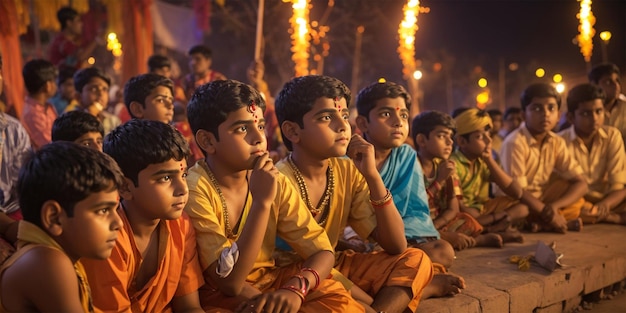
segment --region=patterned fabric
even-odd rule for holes
[[[17,182],[18,174],[25,157],[31,150],[30,139],[27,132],[18,120],[4,113],[0,112],[0,210],[6,213],[10,213],[16,211],[19,207],[14,189]]]
[[[483,213],[483,206],[489,199],[490,173],[488,166],[481,158],[477,158],[472,164],[460,150],[457,149],[451,154],[450,159],[455,161],[456,170],[459,180],[460,187],[462,191],[462,200],[466,207],[474,208],[478,210],[478,212]]]

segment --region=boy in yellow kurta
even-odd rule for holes
[[[23,167],[18,182],[19,200],[24,218],[18,225],[18,251],[5,262],[0,270],[0,312],[93,312],[94,308],[85,271],[79,258],[105,259],[110,257],[118,232],[122,226],[122,221],[116,211],[118,204],[118,190],[123,184],[123,175],[115,161],[103,153],[69,142],[57,142],[43,146]]]
[[[571,126],[558,134],[564,138],[571,153],[580,165],[589,188],[589,192],[585,195],[586,205],[581,213],[581,217],[587,222],[602,222],[626,224],[626,161],[622,136],[617,128],[603,124],[605,119],[603,102],[605,94],[600,87],[590,84],[582,84],[570,89],[567,98],[567,117]]]
[[[386,189],[375,165],[374,147],[358,135],[352,135],[348,118],[348,104],[350,100],[350,91],[340,80],[326,76],[306,76],[293,79],[286,83],[276,100],[276,111],[285,144],[292,152],[277,165],[299,190],[313,217],[328,233],[331,243],[336,246],[344,228],[350,225],[361,238],[376,240],[385,251],[376,253],[356,253],[350,250],[338,253],[335,268],[371,298],[356,297],[377,311],[402,312],[407,308],[415,310],[425,287],[432,279],[433,272],[431,260],[421,250],[407,247],[402,218],[395,206],[390,191]]]
[[[316,224],[292,185],[275,168],[267,150],[263,113],[265,103],[260,94],[250,86],[234,80],[223,80],[209,83],[198,88],[188,104],[188,118],[199,145],[207,157],[190,169],[188,179],[190,195],[185,211],[189,214],[197,234],[198,251],[206,285],[199,293],[204,310],[235,309],[257,312],[364,312],[363,307],[353,300],[343,286],[337,282],[327,279],[334,262],[334,251],[323,229]],[[285,267],[276,266],[273,254],[277,236],[282,236],[305,261]]]
[[[587,185],[582,176],[582,170],[567,148],[565,141],[552,131],[557,122],[560,103],[560,96],[554,87],[548,84],[539,83],[531,85],[524,90],[521,97],[521,105],[525,122],[508,136],[503,143],[501,154],[501,160],[502,166],[507,173],[523,187],[524,191],[520,201],[529,207],[529,214],[528,221],[532,231],[536,231],[540,229],[564,233],[568,230],[580,230],[583,222],[578,219],[584,201],[583,197],[587,191]],[[555,172],[561,180],[550,181],[550,177]]]

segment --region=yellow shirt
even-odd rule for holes
[[[324,226],[333,247],[336,247],[338,241],[343,233],[343,229],[347,226],[351,226],[358,235],[364,239],[368,238],[376,226],[376,220],[374,210],[369,201],[370,196],[369,187],[363,176],[354,165],[351,159],[347,158],[330,158],[328,163],[332,166],[335,180],[335,188],[332,194],[329,207],[330,211]],[[297,186],[297,182],[293,172],[287,160],[283,158],[276,166],[283,174],[291,180],[293,186]]]
[[[617,128],[609,126],[604,126],[599,129],[594,138],[592,144],[590,152],[583,141],[575,134],[574,125],[558,133],[565,139],[570,152],[582,168],[584,176],[589,187],[588,195],[597,198],[603,198],[608,192],[623,189],[626,183],[626,157],[622,136]]]
[[[626,140],[626,102],[618,98],[617,102],[611,110],[612,111],[605,110],[605,125],[612,126],[616,128],[620,131],[623,140]]]
[[[278,185],[276,197],[271,209],[268,223],[261,249],[251,272],[247,277],[248,281],[256,282],[264,275],[267,269],[276,266],[272,256],[275,246],[276,237],[280,236],[304,259],[322,250],[334,251],[323,229],[318,225],[309,212],[294,186],[284,176],[280,175],[277,177]],[[226,238],[222,203],[218,193],[210,180],[205,161],[200,159],[189,171],[187,178],[189,190],[189,200],[185,210],[189,216],[196,231],[198,253],[201,265],[204,270],[219,258],[223,249],[231,246],[237,239],[246,222],[246,218],[250,209],[252,201],[247,201],[243,211],[238,231],[233,229],[236,238]],[[246,196],[249,191],[242,191],[242,197]]]
[[[501,162],[503,169],[525,189],[531,192],[535,197],[540,198],[549,181],[551,174],[556,172],[565,179],[571,178],[577,175],[582,174],[582,170],[578,163],[572,156],[568,149],[564,139],[552,132],[548,133],[542,144],[536,141],[529,132],[524,122],[520,127],[507,136],[502,146],[501,153]]]

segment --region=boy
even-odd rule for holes
[[[171,79],[171,62],[169,58],[165,56],[156,54],[151,56],[150,56],[147,63],[148,67],[149,73],[160,75]]]
[[[47,100],[55,94],[57,88],[55,81],[57,75],[57,71],[53,64],[43,59],[36,59],[28,62],[24,65],[22,74],[28,94],[25,98],[21,121],[29,135],[33,149],[38,149],[51,141],[51,133],[52,125],[57,116],[56,110]]]
[[[197,290],[203,284],[196,251],[195,233],[188,217],[182,212],[188,197],[186,178],[187,168],[185,159],[189,152],[187,144],[180,134],[170,126],[157,121],[131,120],[113,131],[105,138],[104,151],[117,161],[124,174],[124,185],[120,190],[121,202],[117,211],[124,223],[110,257],[102,261],[89,261],[84,263],[93,294],[94,306],[102,311],[131,312],[203,312],[200,307]]]
[[[70,111],[62,115],[55,120],[52,129],[52,141],[70,141],[96,150],[102,152],[104,132],[102,125],[98,119],[90,114],[82,111]]]
[[[510,107],[505,110],[503,117],[502,127],[498,133],[504,139],[513,131],[519,127],[522,122],[522,110],[517,107]]]
[[[59,68],[69,67],[75,70],[83,67],[83,64],[92,53],[97,44],[104,44],[103,38],[97,37],[87,43],[82,39],[83,24],[82,20],[77,11],[70,7],[63,7],[57,11],[57,18],[61,26],[61,32],[55,37],[50,45],[49,58],[52,63]]]
[[[267,150],[263,114],[265,103],[260,94],[250,86],[234,80],[220,80],[201,86],[194,94],[188,105],[188,118],[199,145],[206,155],[206,159],[198,161],[189,174],[190,200],[185,210],[190,216],[198,234],[198,249],[207,287],[200,290],[204,309],[220,308],[270,312],[278,311],[293,312],[363,312],[363,308],[353,300],[341,284],[327,279],[333,264],[333,249],[323,229],[317,225],[305,208],[294,187],[275,168]],[[283,267],[276,267],[273,255],[277,234],[289,242],[304,260],[302,263]]]
[[[58,115],[62,114],[62,113],[75,110],[78,105],[78,102],[75,98],[76,91],[74,87],[73,76],[75,72],[74,68],[63,67],[60,71],[57,80],[57,92],[49,101],[55,108]]]
[[[353,296],[378,311],[401,312],[408,308],[415,311],[424,288],[432,279],[433,272],[430,260],[421,250],[407,247],[402,219],[376,168],[373,146],[357,135],[351,136],[351,129],[348,120],[348,105],[351,95],[344,83],[332,77],[311,75],[295,78],[285,84],[275,102],[277,117],[281,126],[283,141],[292,154],[278,163],[279,170],[288,177],[299,190],[300,195],[317,223],[323,226],[335,247],[345,227],[350,225],[361,238],[376,240],[385,251],[377,253],[355,253],[351,251],[337,253],[335,269],[354,284]],[[367,299],[357,294],[365,291]],[[342,158],[347,154],[351,158]]]
[[[74,76],[74,84],[79,100],[79,109],[88,113],[99,119],[103,126],[105,135],[121,124],[120,118],[106,111],[105,108],[108,103],[109,97],[110,78],[100,69],[95,67],[89,67],[76,72]]]
[[[122,173],[112,158],[99,152],[68,142],[55,142],[43,147],[25,164],[20,173],[18,183],[19,202],[25,219],[18,224],[18,251],[5,262],[0,270],[0,300],[4,312],[93,312],[89,285],[81,262],[86,258],[107,259],[111,253],[122,222],[116,211],[118,204],[118,189],[123,183]]]
[[[436,274],[427,288],[441,286],[440,290],[445,292],[436,296],[441,296],[459,293],[464,286],[463,279],[455,275],[443,274],[452,264],[455,257],[453,248],[447,241],[439,239],[440,235],[434,226],[430,215],[421,166],[417,160],[415,150],[405,143],[409,133],[409,120],[410,96],[402,86],[392,82],[373,83],[359,92],[356,103],[358,114],[356,123],[366,139],[374,146],[375,151],[376,165],[385,184],[391,192],[395,203],[403,219],[406,239],[409,245],[422,249],[427,253],[434,265]]]
[[[560,105],[560,96],[553,86],[543,83],[529,85],[521,94],[521,106],[525,122],[508,136],[503,143],[501,154],[502,167],[510,176],[520,184],[524,191],[521,198],[521,202],[529,207],[529,216],[527,220],[532,231],[546,230],[564,233],[569,229],[579,231],[582,227],[582,222],[579,218],[579,214],[584,201],[583,197],[587,191],[587,185],[582,175],[582,170],[567,148],[566,142],[552,131],[558,119],[558,113]],[[557,181],[548,180],[555,171],[561,179]]]
[[[492,140],[492,147],[494,152],[495,151],[498,155],[500,150],[503,139],[504,138],[500,136],[499,132],[502,128],[503,116],[502,112],[498,109],[492,109],[487,111],[490,117],[492,122],[492,126],[489,132]]]
[[[173,82],[169,79],[160,75],[148,73],[133,77],[125,84],[124,91],[124,102],[128,111],[132,118],[153,120],[162,122],[168,124],[172,121],[173,113]]]
[[[524,205],[517,202],[523,192],[521,186],[503,171],[498,163],[494,160],[492,152],[492,141],[490,136],[492,123],[490,116],[485,112],[475,108],[470,108],[455,117],[456,130],[456,141],[457,149],[450,155],[450,160],[454,161],[462,193],[461,210],[475,218],[484,228],[486,232],[499,232],[505,242],[512,240],[520,241],[523,237],[517,232],[508,227],[523,222],[528,214],[528,208]],[[509,196],[490,200],[489,194],[490,182],[494,183]]]
[[[412,136],[417,148],[417,155],[423,170],[424,178],[429,201],[430,214],[435,227],[444,239],[451,243],[454,248],[460,250],[477,246],[502,247],[503,242],[501,236],[497,234],[482,234],[483,228],[471,215],[460,211],[459,199],[462,195],[460,190],[454,162],[448,159],[452,151],[452,139],[455,129],[455,125],[452,117],[445,113],[437,111],[425,111],[415,117],[412,123]]]
[[[225,80],[226,78],[223,74],[211,69],[212,59],[212,52],[209,47],[202,45],[195,45],[188,51],[189,61],[189,65],[191,73],[185,76],[182,83],[187,99],[190,99],[197,87],[216,80]]]
[[[570,152],[580,165],[589,188],[588,192],[585,196],[588,208],[580,213],[584,221],[626,224],[626,188],[626,156],[624,152],[623,141],[619,130],[611,126],[604,125],[604,107],[603,102],[606,95],[600,87],[590,84],[582,84],[570,89],[567,98],[567,118],[572,126],[558,134],[565,139]]]
[[[589,73],[588,76],[590,82],[600,87],[605,93],[604,105],[605,113],[605,124],[611,126],[616,127],[621,133],[624,141],[626,138],[626,101],[622,98],[620,98],[621,93],[620,76],[620,69],[614,64],[610,63],[606,63],[595,66]]]

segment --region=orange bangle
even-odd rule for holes
[[[370,202],[372,205],[373,206],[383,206],[389,202],[392,198],[392,195],[388,188],[386,190],[387,192],[383,199],[379,200],[374,200],[370,198]]]

